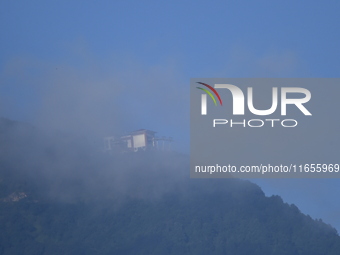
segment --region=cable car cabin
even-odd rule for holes
[[[135,151],[144,150],[155,147],[154,138],[155,138],[155,134],[156,132],[148,130],[142,129],[141,129],[131,133],[131,134],[127,136],[123,136],[122,138],[126,143],[126,147],[131,150]]]
[[[109,150],[128,151],[132,151],[136,152],[141,150],[145,150],[156,147],[155,140],[156,142],[155,135],[156,132],[144,129],[142,129],[135,131],[130,133],[130,134],[119,137],[106,137],[105,140],[105,150]]]

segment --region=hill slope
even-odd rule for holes
[[[234,179],[190,179],[187,156],[174,153],[161,153],[157,152],[116,155],[106,155],[99,151],[91,149],[91,145],[68,136],[59,136],[43,134],[39,130],[24,124],[1,119],[0,124],[0,234],[0,254],[178,254],[283,254],[309,254],[340,254],[340,239],[335,229],[319,220],[314,220],[300,212],[296,206],[285,204],[279,196],[266,197],[260,188],[251,182]]]

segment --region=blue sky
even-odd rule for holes
[[[81,129],[85,134],[105,135],[115,132],[144,128],[158,131],[160,135],[173,136],[178,150],[189,151],[189,80],[194,77],[338,77],[340,68],[339,1],[118,1],[0,1],[0,115],[12,119],[30,122],[39,126],[76,132]],[[265,180],[257,180],[268,195],[275,194],[282,195],[285,201],[296,204],[303,212],[325,220],[340,229],[340,210],[338,180],[286,180],[278,182]]]

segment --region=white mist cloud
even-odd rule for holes
[[[82,50],[72,62],[48,62],[25,59],[9,63],[2,76],[6,81],[7,87],[2,88],[3,93],[7,93],[10,87],[18,87],[13,98],[9,100],[8,105],[17,103],[33,101],[32,103],[18,109],[18,111],[25,112],[32,111],[32,122],[40,127],[75,133],[80,135],[101,137],[118,133],[122,133],[142,128],[150,129],[158,132],[162,135],[184,138],[185,134],[188,138],[189,114],[189,95],[188,84],[184,83],[174,61],[166,61],[157,65],[146,65],[132,58],[123,58],[124,62],[118,60],[122,58],[109,57],[109,60],[101,61],[92,57]],[[25,93],[19,94],[20,90],[24,92],[32,88],[32,95]]]

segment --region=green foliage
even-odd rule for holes
[[[285,204],[279,196],[266,197],[260,188],[251,182],[234,179],[190,179],[185,173],[178,178],[170,178],[179,166],[187,174],[186,157],[160,154],[140,154],[100,157],[94,161],[88,160],[94,155],[85,151],[75,153],[66,146],[40,142],[38,146],[29,139],[24,131],[25,145],[21,146],[19,141],[8,138],[14,123],[0,124],[0,147],[4,152],[3,144],[13,152],[0,157],[0,255],[29,254],[40,255],[135,254],[161,255],[180,254],[199,254],[261,255],[265,254],[282,255],[340,255],[340,239],[335,229],[319,220],[314,220],[300,212],[296,206]],[[28,195],[15,201],[15,197],[21,193]],[[30,134],[37,132],[31,129]],[[28,158],[35,158],[33,162]]]
[[[281,202],[277,197],[267,198],[262,195],[255,196],[250,193],[248,198],[241,202],[229,195],[233,191],[208,195],[202,190],[189,197],[184,197],[180,194],[169,194],[155,201],[136,199],[128,199],[117,207],[109,201],[105,204],[100,204],[93,202],[86,204],[82,203],[72,204],[56,202],[37,202],[23,201],[8,203],[1,203],[0,226],[2,230],[0,237],[1,254],[184,254],[317,254],[339,254],[340,246],[340,240],[335,230],[320,221],[316,221],[302,214],[295,208]],[[253,199],[262,206],[254,206]]]

